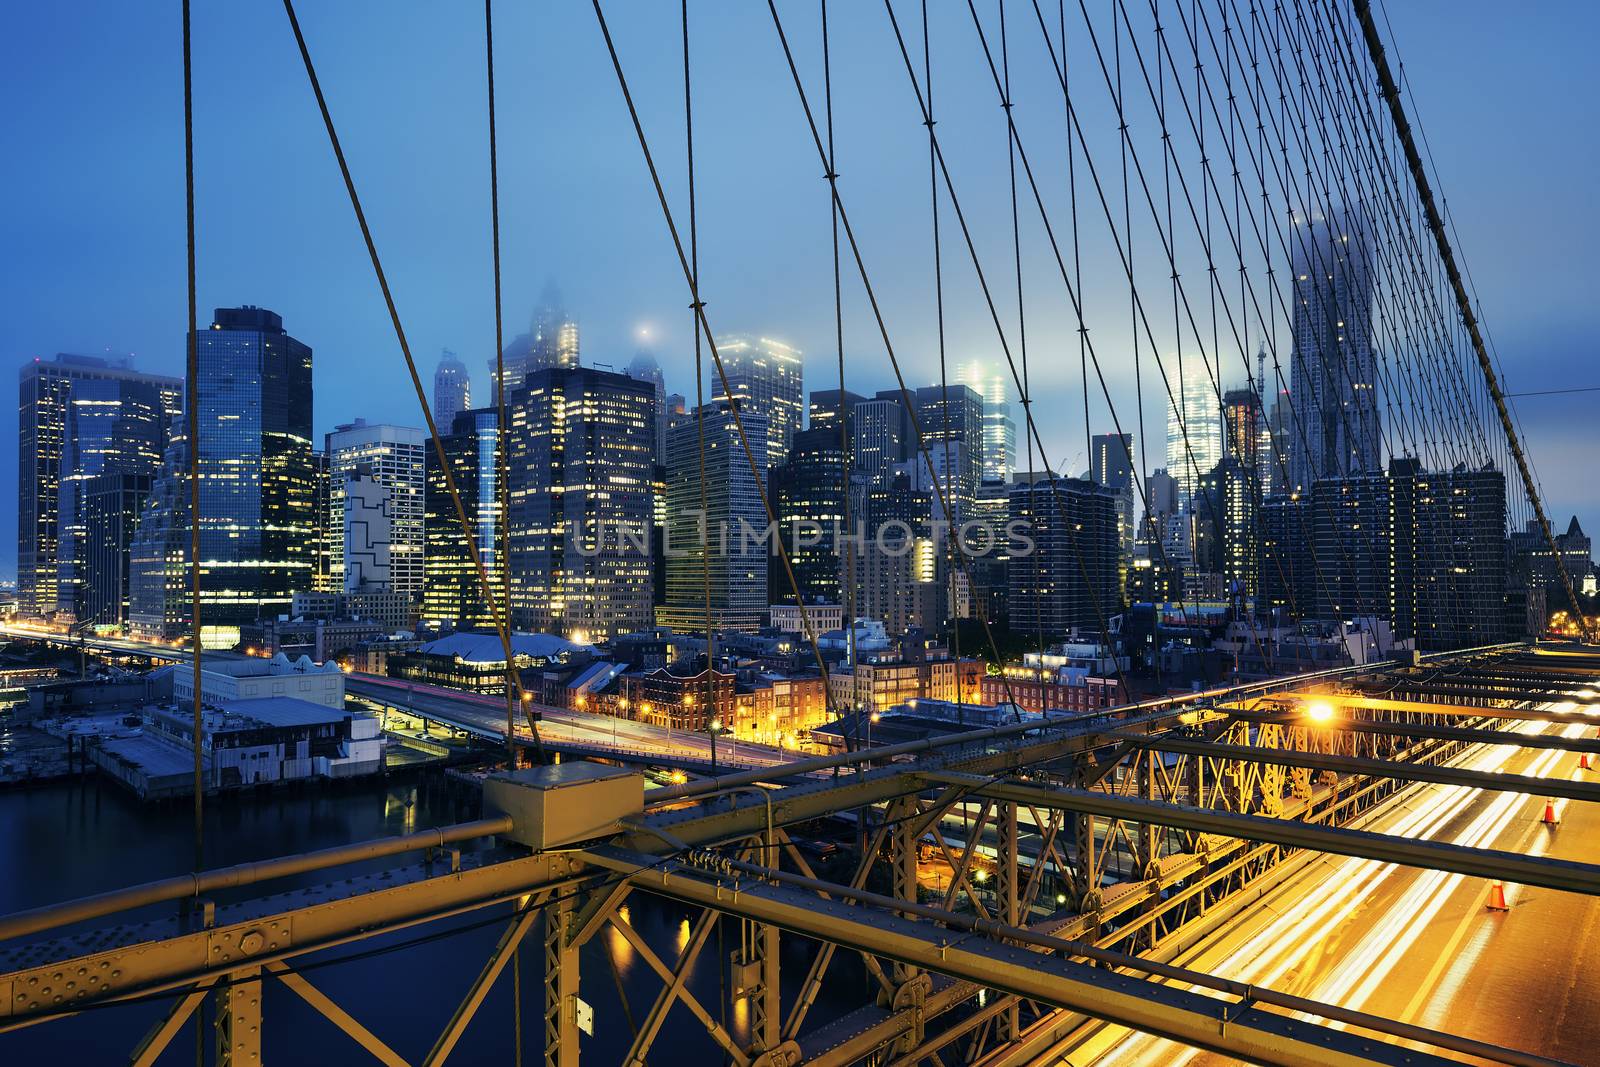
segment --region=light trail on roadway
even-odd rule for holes
[[[1181,962],[1214,975],[1408,1021],[1438,1004],[1460,981],[1455,952],[1475,927],[1495,920],[1484,906],[1492,887],[1481,879],[1353,858],[1327,857],[1306,868],[1264,898],[1256,910]],[[1367,829],[1415,839],[1444,841],[1465,846],[1543,853],[1546,838],[1540,823],[1546,801],[1524,794],[1433,784],[1409,786],[1357,824]],[[1087,1036],[1072,1052],[1072,1061],[1111,1065],[1181,1065],[1201,1057],[1216,1063],[1216,1057],[1186,1046],[1108,1025]],[[1456,757],[1450,764],[1490,773],[1512,770],[1540,778],[1557,774],[1570,753],[1479,745]],[[1553,731],[1571,739],[1588,728],[1583,722],[1558,726],[1528,720],[1513,728],[1528,735]],[[1446,911],[1454,922],[1446,935],[1437,929]],[[1503,888],[1509,906],[1517,903],[1517,886]],[[1575,704],[1545,705],[1555,711],[1573,710]],[[1557,801],[1552,812],[1559,818],[1563,805]],[[1438,943],[1438,953],[1419,952]]]

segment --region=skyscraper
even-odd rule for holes
[[[456,414],[472,407],[470,375],[466,367],[452,351],[445,349],[441,354],[434,377],[433,417],[436,425],[442,428],[452,425]]]
[[[158,474],[182,387],[176,379],[147,377],[83,379],[71,383],[62,451],[58,517],[57,612],[77,622],[119,623],[126,590],[115,585],[116,576],[125,576],[127,562],[105,555],[101,533],[126,546],[126,540],[113,531],[93,527],[86,507],[91,488],[140,505],[151,479]],[[91,581],[99,586],[99,609],[91,611],[84,601]],[[102,495],[100,520],[112,519],[119,528],[123,520],[103,514],[113,498]],[[112,567],[110,576],[93,573],[97,563]],[[105,608],[118,605],[111,618],[105,617]]]
[[[709,561],[711,614],[714,627],[749,631],[759,628],[767,606],[769,547],[762,539],[768,526],[757,477],[753,476],[741,444],[733,409],[724,401],[688,413],[669,430],[667,457],[666,602],[657,612],[657,623],[686,633],[703,629],[706,623],[704,569]],[[767,470],[766,444],[770,439],[766,416],[747,409],[739,414],[759,471]],[[697,415],[704,414],[704,515],[702,511],[701,456]]]
[[[1224,393],[1222,409],[1224,455],[1237,459],[1245,472],[1259,479],[1263,473],[1263,438],[1265,426],[1259,395],[1253,389],[1233,389]]]
[[[174,379],[133,371],[130,359],[59,354],[50,362],[37,358],[23,365],[19,375],[19,453],[17,556],[19,602],[24,613],[43,615],[57,610],[62,481],[73,476],[72,466],[63,467],[69,412],[75,385],[85,400],[83,426],[91,437],[102,430],[111,436],[98,444],[88,440],[79,452],[92,468],[99,469],[112,454],[111,469],[122,469],[123,459],[144,464],[152,452],[158,458],[165,446],[170,423],[180,412],[182,383]],[[152,392],[160,409],[149,441],[135,410],[147,410]],[[129,408],[125,419],[120,411],[125,387]]]
[[[280,316],[262,307],[217,308],[211,326],[197,332],[198,393],[188,401],[196,407],[200,439],[184,446],[197,448],[200,479],[200,567],[202,640],[213,647],[232,647],[241,625],[289,611],[293,591],[311,588],[316,556],[315,473],[312,445],[312,349],[285,332]],[[139,536],[148,546],[172,548],[171,530],[183,531],[189,522],[186,492],[152,489],[152,497],[168,511],[159,519],[172,525],[170,531],[143,530],[154,513],[147,505]],[[143,586],[153,599],[138,610],[147,625],[152,625],[168,597],[153,582]],[[186,476],[187,452],[161,480],[182,484]],[[158,567],[172,563],[145,555],[144,566]]]
[[[792,563],[800,595],[810,601],[839,602],[841,573],[837,536],[844,523],[844,503],[847,491],[844,454],[837,428],[825,426],[805,430],[796,435],[792,452],[787,462],[772,469],[772,504]],[[772,603],[794,603],[794,594],[780,560],[768,568]]]
[[[854,403],[852,418],[852,458],[855,469],[865,477],[868,491],[885,488],[890,484],[897,466],[910,457],[914,438],[909,416],[897,391],[884,391],[873,398]]]
[[[516,336],[503,348],[500,362],[504,363],[508,403],[510,392],[521,386],[524,378],[535,370],[557,367],[576,368],[579,364],[580,337],[578,323],[566,312],[558,287],[551,281],[546,286],[531,318],[529,331]],[[498,371],[496,359],[488,362],[489,397],[485,405],[493,408]],[[446,432],[441,422],[440,431]]]
[[[852,429],[854,406],[867,398],[851,391],[835,389],[813,390],[809,395],[808,424],[810,428],[831,428],[837,436],[840,419],[845,422],[847,433]]]
[[[1290,235],[1294,301],[1292,309],[1294,345],[1290,384],[1294,415],[1298,425],[1291,476],[1294,489],[1303,491],[1321,478],[1381,471],[1381,434],[1375,386],[1376,368],[1371,338],[1371,282],[1364,224],[1359,212],[1345,212],[1331,219],[1318,215],[1296,218]]]
[[[345,521],[344,490],[351,473],[364,467],[389,494],[388,513],[390,518],[389,589],[416,602],[422,595],[424,579],[426,492],[426,434],[422,429],[386,424],[369,424],[362,418],[327,433],[325,450],[328,468],[327,520],[329,557],[327,564],[327,586],[332,589],[348,589],[344,574]]]
[[[647,380],[593,368],[548,368],[531,373],[513,394],[510,435],[510,495],[512,619],[521,628],[572,636],[581,642],[648,628],[652,621],[652,582],[649,531],[653,516],[653,483],[658,387]]]
[[[766,462],[772,467],[786,461],[795,435],[802,427],[805,414],[803,387],[803,363],[800,351],[771,338],[731,335],[717,339],[717,350],[728,378],[728,388],[742,413],[755,413],[767,420]],[[720,377],[713,370],[712,387],[715,401],[727,399]]]
[[[1177,395],[1168,403],[1167,446],[1167,469],[1177,482],[1181,505],[1187,505],[1192,498],[1201,476],[1210,471],[1223,456],[1221,423],[1218,397],[1205,364],[1200,354],[1191,354],[1184,359],[1181,377],[1173,374],[1170,385]]]
[[[1135,531],[1135,504],[1137,493],[1132,459],[1134,442],[1132,434],[1102,434],[1091,437],[1090,477],[1092,481],[1117,493],[1120,534],[1124,555],[1131,555]]]
[[[976,497],[982,466],[980,458],[985,442],[984,401],[976,391],[964,384],[922,386],[915,391],[916,417],[923,439],[930,453],[941,451],[943,442],[960,442],[966,446],[960,450],[959,467],[954,483],[955,492],[948,501],[957,521],[968,512]],[[927,463],[919,456],[916,442],[912,440],[907,454],[922,463],[925,472]],[[935,500],[935,515],[942,518],[940,504]]]
[[[341,492],[343,536],[342,540],[343,588],[346,593],[374,590],[393,590],[394,533],[395,519],[393,511],[395,496],[390,487],[377,477],[371,467],[363,463],[355,466],[345,477]]]
[[[630,363],[626,371],[627,377],[653,385],[653,418],[655,435],[652,454],[654,462],[662,463],[665,453],[667,428],[669,419],[668,403],[663,372],[652,353],[641,350]]]
[[[313,498],[312,423],[313,400],[312,349],[286,333],[280,316],[264,308],[216,308],[212,325],[198,333],[198,452],[201,481],[200,499],[202,628],[219,627],[225,640],[227,628],[286,610],[293,590],[308,587],[312,568]]]
[[[425,557],[422,618],[431,625],[448,624],[460,629],[492,628],[493,618],[432,441],[425,447]],[[498,413],[493,408],[481,408],[460,412],[440,441],[489,583],[497,596],[502,588],[499,525],[501,485],[497,465]]]
[[[1116,494],[1091,482],[1040,473],[1033,482],[1018,480],[1010,490],[1009,521],[1020,523],[1034,544],[1030,552],[1012,553],[1009,563],[1008,607],[1011,629],[1059,641],[1076,626],[1098,633],[1120,609],[1122,589]]]
[[[983,439],[979,457],[981,480],[1009,481],[1015,465],[1016,443],[1016,427],[1012,420],[1008,396],[1010,380],[1009,373],[990,361],[970,360],[957,367],[955,381],[969,387],[979,395],[982,403]]]
[[[1230,596],[1253,597],[1258,593],[1260,547],[1258,495],[1254,472],[1240,457],[1229,455],[1201,477],[1194,510],[1195,562],[1200,571],[1222,575],[1225,588]]]
[[[84,530],[75,553],[78,561],[78,589],[74,611],[76,622],[88,626],[124,627],[128,624],[131,551],[139,520],[156,474],[115,471],[97,475],[82,483],[79,505]]]

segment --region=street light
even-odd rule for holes
[[[1333,707],[1329,702],[1320,700],[1310,703],[1306,708],[1307,717],[1314,723],[1325,724],[1331,721],[1334,717],[1335,712]]]

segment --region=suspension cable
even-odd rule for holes
[[[445,451],[379,255],[300,25],[291,0],[284,0],[284,6],[312,89],[378,282],[422,413],[433,443],[442,478],[455,510],[464,538],[508,665],[515,660],[508,614],[509,604],[503,605],[497,600],[471,523],[458,490],[451,463]],[[536,718],[527,700],[523,700],[525,716],[539,759],[543,763],[544,753]],[[520,700],[525,694],[519,672],[511,671]]]

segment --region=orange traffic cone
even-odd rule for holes
[[[1554,826],[1559,825],[1559,818],[1554,807],[1554,803],[1552,799],[1547,799],[1542,820],[1543,823],[1548,826]]]
[[[1488,910],[1510,911],[1506,900],[1503,882],[1497,879],[1491,885],[1486,906]]]
[[[1579,769],[1587,771],[1592,769],[1591,764],[1590,755],[1586,752],[1580,754]]]

